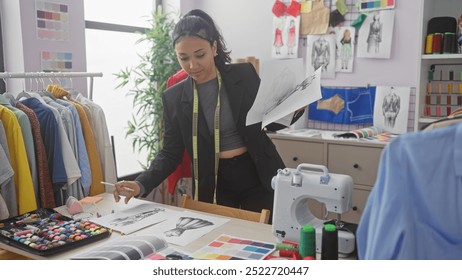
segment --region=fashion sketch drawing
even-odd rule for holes
[[[213,225],[213,223],[207,220],[199,218],[187,217],[180,217],[177,223],[175,228],[167,231],[163,233],[168,237],[177,236],[181,236],[186,230],[190,230],[202,228],[204,227]]]
[[[298,56],[298,42],[299,34],[300,18],[289,15],[285,15],[280,17],[273,17],[273,29],[272,52],[272,58],[278,59],[295,58]]]
[[[154,206],[150,203],[141,201],[137,201],[123,206],[125,207],[116,207],[112,213],[91,219],[94,222],[125,234],[129,234],[144,228],[165,223],[168,218],[175,213],[180,212],[175,210]]]
[[[336,39],[337,49],[336,72],[352,72],[353,70],[354,55],[355,35],[355,27],[341,27],[336,29]]]
[[[391,91],[387,94],[385,96],[383,100],[382,107],[382,111],[384,118],[385,122],[385,126],[392,128],[394,128],[396,119],[397,115],[398,116],[400,109],[400,98],[396,93],[393,87],[391,87]]]
[[[358,40],[357,53],[357,57],[378,58],[386,59],[391,57],[391,48],[393,35],[394,17],[395,10],[381,10],[368,14],[359,31]]]
[[[380,13],[376,13],[372,16],[373,20],[370,24],[369,33],[367,40],[367,52],[370,53],[374,52],[375,53],[379,53],[380,48],[380,44],[382,40],[382,24],[380,20]]]
[[[335,58],[336,60],[335,51],[336,45],[335,41],[336,37],[334,34],[329,34],[327,35],[308,35],[307,38],[308,45],[307,52],[307,64],[306,62],[308,68],[306,72],[310,73],[320,68],[322,69],[322,78],[335,78]]]
[[[385,132],[397,134],[406,133],[407,129],[409,113],[410,94],[411,90],[410,87],[380,86],[377,86],[374,108],[374,125],[384,130]]]
[[[148,217],[156,214],[160,212],[165,211],[165,209],[157,208],[153,208],[155,209],[151,210],[122,217],[117,218],[111,221],[110,220],[110,225],[113,226],[119,227],[120,226],[126,226],[131,225],[140,221]]]

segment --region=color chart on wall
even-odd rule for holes
[[[43,1],[44,0],[36,0],[36,23],[37,37],[40,39],[46,40],[69,41],[69,18],[68,5]]]
[[[63,72],[67,71],[68,72],[72,70],[72,58],[73,56],[71,52],[58,52],[46,51],[42,51],[41,56],[41,65],[42,71],[47,72]]]
[[[361,0],[360,5],[360,11],[364,12],[367,11],[377,10],[386,9],[393,9],[395,6],[395,1],[397,0]]]
[[[227,235],[220,235],[219,237],[207,245],[192,254],[192,258],[199,259],[224,260],[259,260],[263,259],[274,251],[276,245],[269,243],[253,240],[244,239]]]

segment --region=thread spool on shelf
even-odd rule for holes
[[[456,34],[452,32],[445,32],[443,38],[443,48],[442,52],[445,54],[450,54],[455,53],[457,52],[456,45]]]
[[[428,36],[427,34],[426,41],[425,50],[425,54],[432,54],[433,52],[433,34],[429,34]]]
[[[438,54],[442,53],[443,38],[443,34],[441,33],[435,33],[434,35],[433,33],[432,48],[432,53],[434,54]]]

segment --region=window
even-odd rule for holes
[[[1,17],[1,13],[0,16],[0,72],[4,72],[4,68],[3,53],[3,49],[2,32]],[[6,92],[5,82],[2,80],[0,80],[0,93],[2,93]]]
[[[136,5],[129,4],[123,0],[85,0],[86,40],[87,72],[103,72],[103,77],[94,79],[92,100],[104,109],[109,133],[114,139],[114,146],[117,168],[117,174],[119,178],[134,174],[142,171],[141,163],[146,163],[147,151],[138,152],[132,148],[131,140],[125,137],[128,120],[132,118],[132,98],[127,94],[130,84],[122,89],[116,89],[118,82],[114,74],[121,70],[139,63],[138,55],[146,52],[148,46],[135,43],[141,36],[134,31],[142,31],[149,26],[148,20],[154,5],[151,1],[137,1]]]

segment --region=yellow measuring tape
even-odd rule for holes
[[[194,82],[193,115],[193,124],[192,128],[193,142],[193,162],[195,185],[195,192],[194,199],[199,201],[199,197],[198,162],[198,123],[199,101],[197,89],[195,83]],[[217,69],[218,88],[218,92],[217,103],[215,111],[214,122],[214,135],[215,157],[215,187],[214,191],[213,202],[216,203],[216,189],[218,169],[219,162],[220,144],[219,126],[220,104],[220,95],[221,87],[222,83],[221,76]]]

